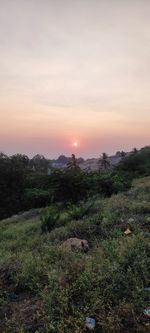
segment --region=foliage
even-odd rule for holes
[[[103,154],[101,161],[103,161],[103,168],[106,172],[94,172],[88,173],[81,171],[78,165],[78,161],[74,154],[70,160],[68,168],[61,170],[53,170],[49,176],[47,173],[47,169],[49,161],[40,155],[36,155],[31,161],[26,155],[17,154],[10,157],[2,153],[0,155],[0,195],[1,199],[0,204],[0,220],[22,211],[37,207],[44,207],[51,203],[60,203],[65,206],[69,204],[75,204],[88,198],[94,195],[100,194],[103,197],[108,197],[116,193],[128,190],[131,185],[131,181],[136,177],[148,175],[150,174],[150,148],[148,147],[138,151],[135,149],[130,153],[123,157],[119,165],[113,169],[108,168],[109,161],[107,155]]]
[[[120,163],[116,168],[116,173],[121,173],[127,175],[125,176],[131,179],[141,176],[146,176],[150,175],[150,147],[146,147],[138,151],[135,149],[123,159]]]
[[[27,207],[27,209],[33,208],[37,208],[47,206],[50,202],[50,196],[49,191],[35,188],[36,189],[32,188],[33,189],[28,188],[30,189],[25,189],[24,198],[24,207]]]
[[[41,226],[42,232],[46,232],[46,231],[50,232],[53,228],[56,228],[59,220],[59,213],[56,213],[56,210],[52,207],[50,207],[46,209],[41,217],[41,222],[42,222]]]
[[[38,154],[34,156],[30,161],[30,166],[34,171],[47,173],[48,165],[49,163],[47,159],[42,155],[40,155]]]
[[[50,179],[50,189],[52,197],[55,203],[56,202],[63,202],[67,203],[70,202],[75,203],[84,198],[88,195],[88,188],[89,188],[86,175],[82,172],[79,172],[73,169],[68,169],[70,170],[59,171],[57,170],[52,172]]]
[[[75,220],[73,219],[77,220],[80,219],[89,214],[92,210],[92,201],[89,203],[90,202],[84,203],[81,202],[79,205],[70,205],[72,206],[68,207],[69,211],[68,214],[68,218],[71,220]]]
[[[55,272],[49,281],[49,286],[43,296],[45,301],[45,305],[51,327],[52,332],[65,332],[69,331],[74,332],[84,330],[84,323],[85,317],[90,315],[96,319],[96,332],[121,332],[125,330],[132,333],[137,327],[137,322],[140,317],[143,306],[143,284],[147,283],[148,272],[147,267],[148,261],[143,261],[143,256],[146,249],[144,243],[139,240],[129,240],[119,245],[119,241],[105,242],[100,248],[96,249],[91,257],[85,258],[73,254],[69,255],[61,255],[60,270],[59,275]],[[64,267],[67,267],[67,271],[65,271]]]
[[[110,161],[106,153],[103,153],[99,160],[99,164],[100,170],[101,172],[101,170],[106,171],[110,169]]]
[[[1,154],[0,157],[0,199],[1,197],[0,204],[0,218],[3,218],[11,215],[20,210],[23,205],[23,193],[25,184],[27,169],[27,160],[26,156],[15,155],[15,156],[10,157],[10,158],[5,155]]]
[[[72,154],[71,159],[68,163],[67,166],[68,169],[73,170],[77,172],[81,171],[80,170],[80,166],[79,168],[77,160],[74,154]]]
[[[22,215],[1,221],[0,226],[0,250],[1,304],[0,318],[1,322],[1,331],[10,333],[37,331],[41,333],[53,332],[64,333],[69,332],[78,333],[85,332],[85,316],[93,316],[96,321],[96,333],[114,332],[118,333],[127,332],[146,332],[146,327],[142,317],[143,311],[147,305],[144,288],[149,285],[149,240],[147,236],[149,231],[150,213],[150,176],[136,181],[128,192],[114,194],[109,198],[104,198],[100,195],[76,205],[70,205],[65,208],[54,204],[48,208],[44,208],[41,216],[45,216],[46,228],[48,223],[49,232],[41,233],[41,226],[40,213],[27,219]],[[88,240],[90,248],[88,253],[83,253],[61,249],[61,243],[69,237],[78,237]],[[124,234],[124,229],[129,226],[132,232],[128,238]]]
[[[88,181],[90,185],[90,189],[89,191],[93,194],[99,193],[100,194],[106,197],[109,196],[110,196],[114,193],[119,193],[117,192],[128,190],[131,185],[131,184],[130,180],[126,179],[123,174],[119,174],[115,173],[111,172],[113,173],[98,174],[100,173],[93,173],[91,177],[91,174],[88,179]]]

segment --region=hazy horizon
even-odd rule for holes
[[[75,152],[76,156],[91,157],[97,157],[104,151],[112,155],[118,150],[128,151],[135,147],[140,148],[150,143],[150,95],[149,91],[150,83],[150,1],[146,0],[121,1],[117,0],[54,0],[13,0],[0,0],[0,112],[1,120],[0,143],[0,151],[10,154],[20,152],[31,156],[40,153],[50,158],[57,158],[61,153],[68,156]],[[79,147],[73,147],[73,142],[77,142]]]
[[[94,158],[99,159],[102,154],[105,153],[109,156],[115,156],[117,152],[122,152],[122,150],[122,149],[114,151],[111,153],[109,153],[105,151],[101,151],[99,154],[95,155],[91,153],[91,155],[85,155],[85,156],[80,154],[76,151],[73,148],[72,151],[73,152],[66,154],[62,152],[59,154],[52,155],[48,154],[44,154],[40,151],[38,151],[34,154],[35,153],[30,153],[30,151],[27,155],[26,152],[16,151],[9,153],[5,151],[0,151],[0,153],[5,154],[10,157],[17,154],[24,154],[30,158],[28,159],[32,159],[34,156],[38,155],[42,155],[47,159],[52,160],[56,160],[62,155],[68,158],[70,158],[72,154],[76,154],[74,155],[78,158],[82,158],[85,160]],[[129,150],[123,151],[123,152],[128,153],[132,152],[137,147],[133,147]],[[143,148],[150,147],[150,145],[144,145],[146,146],[138,147],[138,151],[139,150]]]

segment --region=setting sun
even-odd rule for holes
[[[78,142],[74,142],[73,145],[75,147],[79,146],[78,145]]]

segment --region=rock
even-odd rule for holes
[[[126,235],[127,236],[132,234],[131,230],[128,228],[124,231],[124,235]]]
[[[128,221],[129,225],[131,223],[133,223],[135,222],[134,218],[129,218]]]
[[[80,250],[86,252],[89,250],[89,245],[87,240],[75,238],[70,238],[68,239],[62,243],[61,248],[65,248],[64,249],[66,248],[72,250]]]

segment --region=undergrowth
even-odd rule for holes
[[[51,332],[64,333],[79,333],[87,332],[85,328],[85,316],[95,317],[96,325],[95,333],[115,332],[124,333],[147,331],[147,323],[143,319],[143,311],[148,305],[145,296],[144,288],[149,287],[149,249],[150,197],[150,177],[134,182],[133,187],[127,193],[114,195],[110,198],[95,197],[84,202],[61,209],[56,206],[44,209],[42,215],[42,222],[40,218],[41,211],[38,216],[26,220],[20,216],[19,220],[13,221],[8,219],[0,222],[0,275],[1,279],[0,286],[1,305],[0,318],[0,332],[5,333],[26,333],[30,332],[47,333]],[[61,247],[62,242],[71,237],[87,239],[90,249],[88,253],[81,253],[77,251],[70,251]],[[125,236],[124,232],[128,227],[131,231],[130,236]]]

